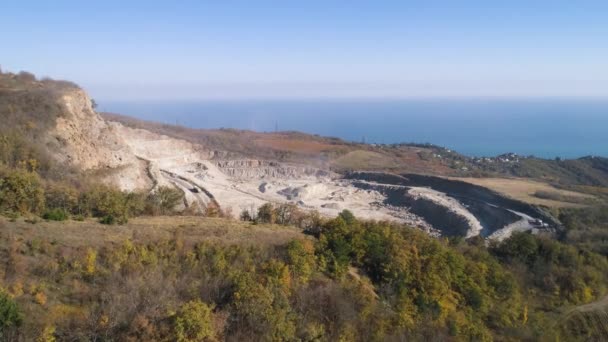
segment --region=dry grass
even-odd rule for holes
[[[298,229],[275,225],[254,225],[245,222],[216,218],[166,216],[164,217],[142,217],[131,219],[128,224],[120,226],[113,226],[103,225],[93,220],[80,221],[48,222],[42,221],[34,224],[26,222],[22,219],[12,222],[0,216],[0,231],[3,237],[24,241],[35,240],[43,240],[65,246],[74,247],[98,247],[108,244],[121,243],[127,239],[145,243],[171,239],[178,230],[185,240],[191,243],[203,241],[229,245],[234,244],[263,246],[284,244],[295,238],[300,238],[304,236]]]
[[[361,150],[357,150],[347,153],[347,154],[336,159],[333,163],[335,166],[341,169],[385,169],[394,167],[397,163],[395,159],[389,156],[377,152]]]
[[[485,187],[512,198],[532,204],[550,207],[580,207],[585,206],[585,203],[596,199],[594,196],[572,191],[559,189],[546,183],[526,179],[516,178],[449,178],[451,179],[458,180]],[[568,198],[568,201],[563,201],[536,197],[537,193],[555,194],[555,198]],[[572,199],[577,200],[577,204]]]
[[[270,138],[255,139],[255,144],[259,146],[281,151],[285,151],[304,154],[315,154],[335,149],[334,145],[324,143],[316,141],[301,139],[292,139]]]

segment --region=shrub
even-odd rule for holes
[[[85,258],[85,271],[84,269],[86,276],[90,276],[94,275],[96,270],[97,252],[91,248],[88,248],[87,251]]]
[[[22,315],[19,310],[17,305],[8,294],[4,291],[0,289],[0,338],[7,338],[7,340],[11,340],[7,337],[19,327],[21,326],[23,319]]]
[[[98,221],[102,224],[111,225],[112,225],[118,222],[117,221],[114,215],[107,215],[103,217]]]
[[[99,186],[94,188],[81,198],[82,206],[89,209],[95,217],[101,217],[100,222],[104,224],[123,224],[127,222],[130,211],[129,205],[132,198],[117,189],[105,186]]]
[[[56,330],[54,326],[46,326],[39,337],[37,338],[36,342],[56,342],[55,333]]]
[[[64,221],[68,219],[68,213],[63,209],[59,208],[55,208],[47,211],[43,214],[43,218],[46,220],[59,221]]]
[[[258,208],[257,219],[259,221],[262,223],[274,223],[276,219],[276,215],[273,207],[271,203],[267,203]]]
[[[156,215],[165,215],[173,212],[174,208],[178,205],[183,201],[184,194],[179,190],[171,187],[161,186],[148,196],[146,200],[146,210],[149,214]]]
[[[17,75],[17,79],[22,82],[27,82],[27,83],[36,81],[36,76],[33,74],[29,72],[24,71],[20,71]]]
[[[243,221],[252,221],[252,218],[250,212],[246,209],[245,209],[241,211],[240,216],[240,220]]]
[[[34,294],[34,301],[38,304],[43,306],[45,305],[47,301],[47,297],[45,293],[41,291],[38,292]]]
[[[42,187],[40,178],[37,173],[18,170],[9,172],[5,177],[0,178],[0,209],[18,212],[22,214],[30,213],[39,214],[44,208],[44,191]]]
[[[175,339],[179,342],[204,341],[202,340],[213,338],[215,335],[212,316],[212,308],[198,299],[183,304],[175,317],[174,326]]]
[[[220,217],[221,215],[221,211],[217,203],[216,202],[212,202],[208,204],[205,210],[205,216],[210,217]]]
[[[54,184],[47,187],[45,191],[45,203],[47,208],[52,209],[61,209],[67,213],[76,212],[78,203],[78,196],[79,194],[77,189],[69,185],[63,184]]]
[[[308,282],[316,267],[315,251],[313,242],[308,240],[292,240],[287,247],[287,254],[289,263],[294,274],[298,279],[304,283]]]

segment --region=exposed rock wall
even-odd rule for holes
[[[91,105],[91,100],[82,89],[71,89],[64,92],[59,100],[66,110],[63,116],[57,119],[55,128],[49,132],[49,139],[59,142],[60,150],[50,151],[57,160],[79,168],[85,171],[94,170],[103,170],[103,177],[106,182],[113,183],[126,190],[150,187],[152,183],[146,172],[146,164],[140,161],[118,133],[115,126],[108,123],[95,112]]]
[[[229,176],[240,179],[258,179],[267,178],[294,179],[310,177],[318,178],[321,177],[329,177],[333,176],[330,172],[310,167],[295,165],[282,164],[277,162],[260,160],[252,160],[218,160],[214,161],[215,165],[223,172]]]

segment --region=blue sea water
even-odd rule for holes
[[[374,143],[395,143],[404,142],[431,143],[443,146],[471,156],[493,156],[508,152],[547,158],[574,158],[589,155],[608,156],[608,100],[590,99],[448,99],[442,100],[260,100],[241,101],[105,102],[100,103],[100,110],[128,115],[143,119],[187,126],[194,128],[235,128],[259,131],[294,130],[326,136],[338,137],[351,141]]]

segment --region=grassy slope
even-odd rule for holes
[[[18,167],[19,162],[26,160],[37,160],[37,171],[46,178],[58,179],[73,175],[75,171],[68,168],[64,165],[57,165],[48,152],[57,150],[62,142],[49,138],[47,134],[55,125],[56,119],[64,114],[65,109],[59,100],[60,96],[66,91],[77,89],[77,85],[64,81],[57,81],[49,79],[37,80],[33,75],[25,73],[16,74],[6,73],[0,73],[0,127],[0,165],[4,164],[9,167]]]
[[[182,249],[191,250],[199,243],[205,243],[209,248],[226,247],[226,251],[242,253],[251,249],[269,253],[295,239],[309,239],[295,228],[273,225],[256,225],[228,219],[174,216],[133,218],[128,224],[120,226],[109,226],[100,224],[93,220],[55,222],[49,221],[27,222],[22,219],[12,221],[0,216],[0,255],[4,261],[0,271],[1,286],[15,298],[25,319],[22,329],[24,340],[33,340],[42,334],[42,327],[62,323],[62,331],[70,331],[75,336],[86,336],[99,328],[95,314],[98,301],[111,301],[120,314],[125,310],[139,310],[129,306],[143,296],[157,299],[157,307],[171,307],[177,292],[194,285],[186,281],[176,284],[168,280],[170,276],[160,271],[170,269],[165,264],[155,264],[155,258],[164,258],[163,263],[172,258],[159,252],[155,255],[147,254],[145,249],[138,249],[138,258],[143,258],[145,267],[112,275],[101,271],[99,279],[112,279],[109,283],[102,281],[87,281],[85,276],[87,260],[95,261],[105,255],[114,255],[128,246],[150,246],[150,252],[156,245],[159,250],[167,251],[166,246],[182,244],[182,247],[169,247],[174,251]],[[123,324],[134,318],[116,314],[109,319]],[[91,326],[70,327],[72,320],[83,322],[89,321]],[[112,299],[105,298],[103,290],[112,290]],[[95,251],[92,259],[88,259],[89,251]],[[212,283],[204,286],[213,287],[219,284]]]
[[[567,190],[557,188],[546,183],[522,178],[472,178],[451,178],[458,180],[485,187],[498,192],[509,197],[531,204],[552,207],[580,207],[593,203],[598,200],[595,196],[578,192]]]
[[[21,241],[43,240],[52,243],[73,248],[86,247],[101,247],[107,244],[118,244],[128,239],[137,242],[150,242],[170,239],[177,233],[187,236],[188,242],[192,244],[203,241],[222,244],[254,245],[258,246],[281,245],[295,238],[302,238],[304,235],[294,228],[275,225],[255,225],[239,221],[216,218],[177,216],[161,216],[157,217],[140,217],[131,219],[128,224],[121,226],[113,226],[103,225],[92,219],[84,221],[68,221],[62,222],[44,221],[33,224],[26,222],[22,219],[12,222],[0,216],[0,230],[4,238],[0,243],[0,247],[6,248],[7,237]]]
[[[608,296],[591,303],[578,306],[566,312],[556,323],[556,329],[559,329],[564,337],[568,340],[573,341],[603,341],[608,340]]]

